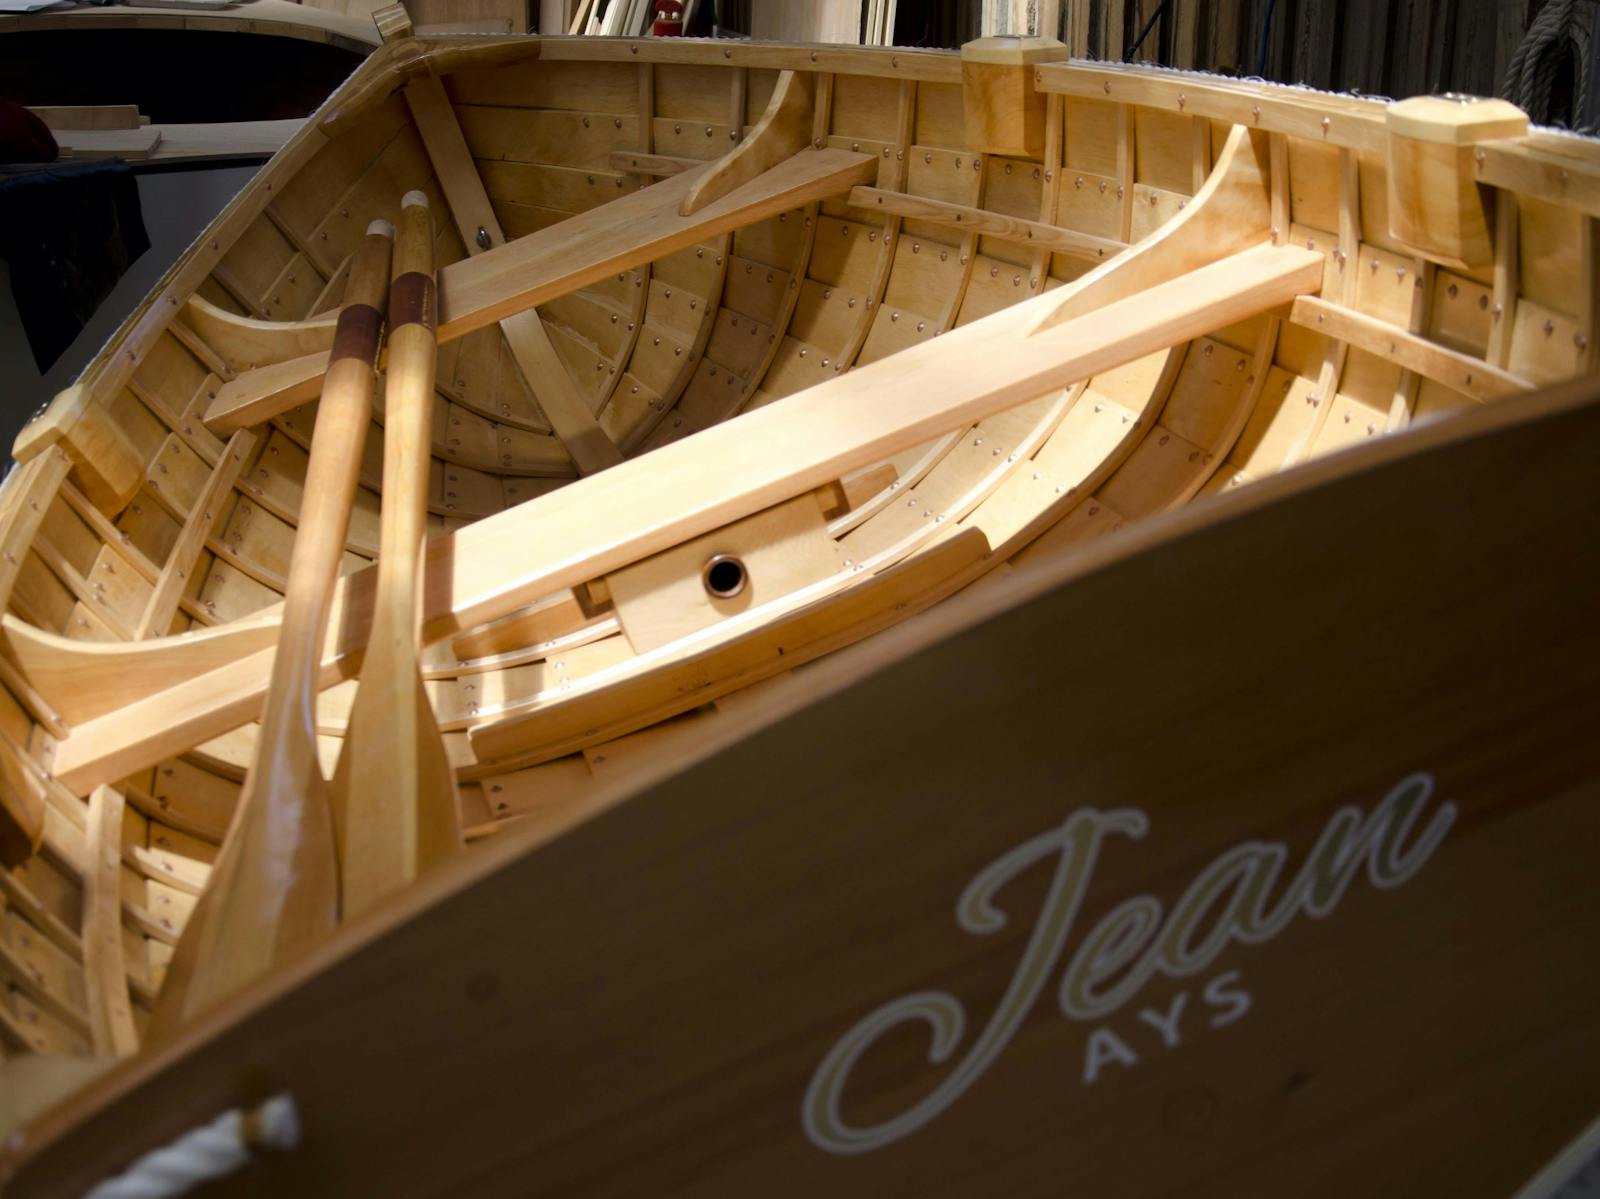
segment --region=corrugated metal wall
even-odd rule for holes
[[[1028,29],[1061,39],[1073,56],[1113,61],[1131,60],[1232,75],[1255,76],[1328,90],[1398,98],[1418,94],[1457,92],[1485,96],[1501,94],[1508,64],[1533,19],[1550,0],[891,0],[895,10],[893,44],[954,48],[985,33]],[[831,4],[866,16],[865,0],[700,0],[690,33],[707,36],[715,9],[725,30],[748,30],[753,5],[805,6],[818,15]],[[1573,125],[1573,81],[1581,69],[1575,58],[1555,73],[1550,119]],[[1600,82],[1600,0],[1594,0],[1593,73]]]
[[[986,28],[1009,29],[1026,19],[1039,32],[1060,38],[1075,56],[1119,61],[1131,55],[1137,61],[1305,84],[1322,89],[1395,97],[1448,91],[1497,95],[1509,59],[1544,0],[897,0],[896,42],[905,45],[957,46]]]
[[[1525,31],[1538,0],[1164,0],[1065,0],[1059,34],[1077,52],[1099,58],[1122,59],[1152,17],[1157,21],[1135,56],[1139,61],[1302,83],[1323,89],[1393,96],[1448,91],[1495,95],[1511,54]],[[1074,9],[1087,7],[1087,21]]]

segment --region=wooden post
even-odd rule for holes
[[[1067,47],[1053,38],[999,36],[980,39],[962,46],[962,80],[967,142],[971,149],[988,153],[1039,157],[1043,150],[1046,117],[1045,96],[1035,89],[1033,65],[1067,58]]]
[[[1424,256],[1457,269],[1478,269],[1492,264],[1492,189],[1478,186],[1475,145],[1479,142],[1524,135],[1528,126],[1527,115],[1506,101],[1418,97],[1392,105],[1386,112],[1389,136],[1387,181],[1390,235]]]

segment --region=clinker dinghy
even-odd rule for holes
[[[1438,96],[1393,103],[1066,58],[1056,42],[988,38],[957,53],[690,41],[398,36],[373,55],[218,218],[72,387],[22,432],[0,501],[1,1072],[6,1196],[205,1194],[1453,1195],[1549,1194],[1595,1145],[1579,1135],[1600,1108],[1596,967],[1600,667],[1600,389],[1596,385],[1600,145],[1541,129],[1504,102]]]

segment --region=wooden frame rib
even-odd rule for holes
[[[231,436],[218,463],[195,502],[170,552],[134,633],[136,640],[165,635],[169,631],[192,572],[216,523],[224,515],[224,503],[255,448],[257,433],[242,428]]]
[[[112,787],[99,786],[90,794],[86,845],[90,868],[84,879],[84,923],[82,935],[86,993],[93,1046],[99,1056],[122,1057],[138,1052],[139,1041],[133,1018],[123,946],[121,887],[124,796]]]

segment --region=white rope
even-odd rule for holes
[[[185,1194],[202,1183],[227,1176],[243,1167],[249,1160],[252,1146],[283,1151],[295,1149],[300,1139],[299,1117],[293,1099],[286,1094],[274,1097],[248,1114],[236,1108],[138,1160],[124,1174],[100,1183],[85,1194],[85,1199],[168,1199]]]

